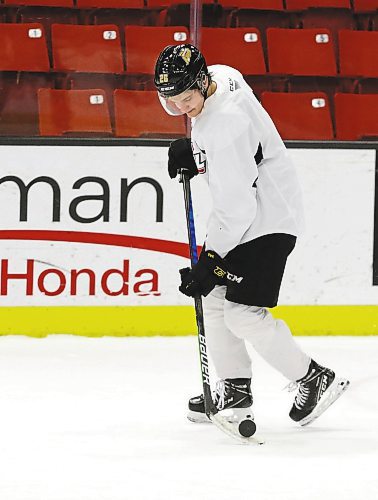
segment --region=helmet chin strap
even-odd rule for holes
[[[204,100],[206,100],[208,96],[208,91],[210,86],[212,82],[210,74],[206,74],[206,73],[202,75],[201,75],[197,82],[198,89],[200,90],[201,94],[204,98]],[[207,77],[207,85],[205,88],[205,80]]]
[[[210,81],[207,86],[205,91],[202,94],[204,98],[205,101],[209,96],[208,95],[208,91],[210,87],[211,83]]]

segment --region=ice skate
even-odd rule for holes
[[[347,388],[349,384],[349,380],[335,377],[335,372],[318,364],[312,359],[307,373],[303,378],[289,385],[289,390],[294,390],[298,387],[298,392],[296,396],[292,407],[289,414],[290,418],[302,426],[308,425],[321,415],[332,403],[334,403]]]
[[[218,411],[219,415],[224,417],[229,423],[236,423],[246,419],[253,420],[253,414],[251,408],[253,401],[250,385],[251,381],[250,379],[237,378],[239,379],[227,379],[218,381],[214,397],[214,401]],[[210,422],[205,412],[204,397],[202,393],[201,395],[191,398],[188,405],[189,409],[187,416],[190,421],[197,423],[201,423]]]

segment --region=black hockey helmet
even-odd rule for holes
[[[169,45],[160,53],[155,66],[155,72],[154,83],[160,95],[165,98],[175,96],[189,89],[194,88],[198,88],[206,99],[207,90],[211,80],[204,57],[196,47],[190,44]],[[208,84],[205,86],[205,78],[208,77]]]

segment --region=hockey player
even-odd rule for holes
[[[186,169],[190,178],[200,174],[208,184],[212,199],[212,210],[208,222],[206,240],[197,264],[180,271],[181,279],[180,291],[191,298],[198,293],[203,296],[204,320],[208,347],[219,381],[216,388],[215,401],[219,411],[232,421],[252,416],[251,361],[245,345],[247,340],[263,358],[290,381],[289,385],[298,389],[289,417],[302,425],[310,423],[332,404],[348,386],[348,380],[337,378],[331,369],[321,366],[300,348],[284,321],[275,319],[267,309],[276,307],[287,258],[294,248],[302,223],[303,210],[300,189],[294,168],[284,144],[268,114],[263,108],[237,69],[222,65],[207,66],[203,56],[195,46],[188,44],[165,47],[158,58],[155,69],[155,83],[161,103],[169,115],[186,114],[192,121],[191,139],[183,138],[172,142],[169,148],[168,172],[171,178],[175,178],[182,169]],[[190,399],[188,418],[195,422],[207,421],[204,406],[204,399],[203,395]]]

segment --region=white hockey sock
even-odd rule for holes
[[[273,367],[283,374],[286,378],[293,381],[302,378],[307,372],[311,358],[303,352],[293,337],[290,330],[284,321],[274,319],[268,310],[263,308],[234,303],[226,300],[224,306],[224,318],[226,326],[230,329],[235,336],[251,343],[256,351]]]

